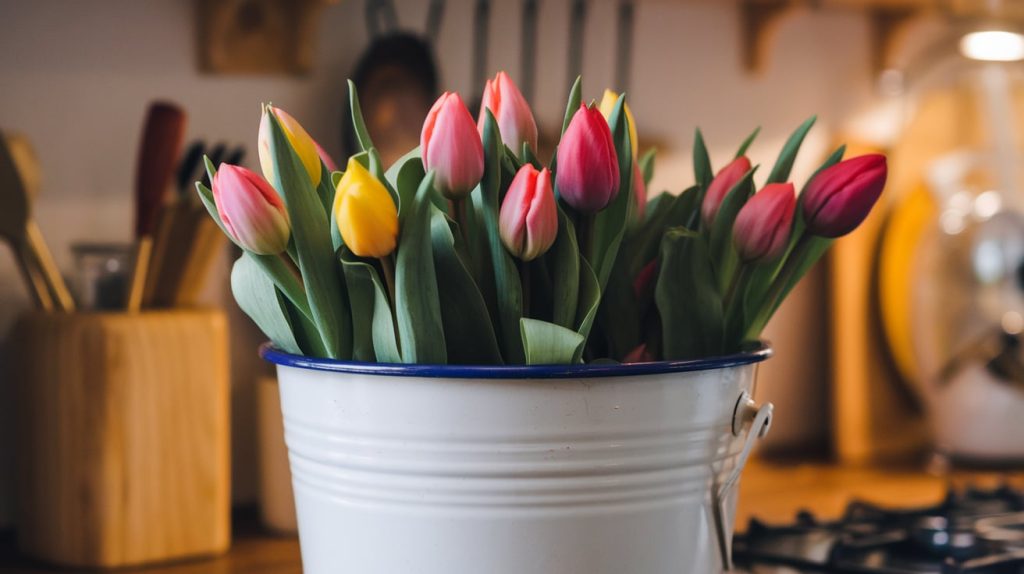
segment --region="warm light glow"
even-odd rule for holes
[[[965,57],[976,60],[991,61],[1015,61],[1024,60],[1024,34],[1002,30],[986,30],[972,32],[964,35],[960,42],[960,51]]]

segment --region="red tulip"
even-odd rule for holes
[[[512,181],[501,206],[499,216],[499,231],[502,242],[513,255],[524,261],[530,261],[546,252],[555,241],[558,231],[558,216],[551,181],[550,173],[546,168],[539,171],[530,164],[525,164],[518,171]]]
[[[599,110],[582,105],[573,117],[558,146],[556,182],[560,196],[572,207],[581,212],[597,212],[609,205],[619,192],[619,166],[611,133],[607,123]]]
[[[740,156],[732,161],[718,172],[708,187],[701,207],[702,219],[706,226],[711,226],[723,201],[728,193],[751,169],[751,164],[747,156]]]
[[[219,216],[227,232],[238,245],[256,254],[275,255],[286,250],[290,236],[290,220],[282,200],[272,186],[255,173],[243,167],[221,164],[212,183],[212,191]]]
[[[820,172],[808,183],[802,198],[803,215],[809,232],[814,235],[833,238],[844,235],[854,230],[867,216],[882,192],[887,178],[886,156],[879,154],[870,154],[843,161]]]
[[[435,184],[445,197],[454,200],[465,198],[477,185],[483,176],[484,160],[481,140],[469,111],[458,94],[445,92],[435,103],[427,115],[421,134],[421,154],[425,169],[435,171]]]
[[[653,290],[659,269],[657,259],[651,261],[643,267],[636,277],[633,282],[633,291],[635,296],[638,300],[643,299],[653,292]]]
[[[622,363],[638,363],[651,362],[655,360],[653,355],[647,348],[647,343],[642,343],[628,353],[623,359]]]
[[[766,185],[760,192],[753,195],[739,211],[733,225],[733,241],[741,260],[748,262],[769,261],[781,256],[787,245],[793,220],[796,204],[795,189],[791,183]]]
[[[487,80],[482,99],[480,114],[477,126],[482,137],[486,114],[484,110],[489,109],[496,119],[503,143],[511,149],[516,155],[520,155],[524,142],[536,153],[537,147],[538,131],[532,111],[519,89],[505,72],[499,72],[493,80]]]

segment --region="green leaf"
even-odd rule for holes
[[[642,176],[646,186],[649,186],[655,171],[655,162],[657,150],[655,148],[651,148],[641,155],[638,161]]]
[[[759,134],[761,130],[761,127],[757,127],[741,144],[736,153],[734,158],[739,158],[745,155],[748,149],[753,142]]]
[[[202,182],[197,181],[195,184],[196,189],[202,203],[210,216],[229,240],[238,245],[228,232],[221,219],[218,211],[216,207],[214,197],[211,190],[206,187]]]
[[[417,190],[425,175],[418,147],[401,158],[386,172],[385,177],[396,191],[398,198],[397,202],[399,214],[399,229],[402,229],[405,215],[412,203]]]
[[[581,105],[581,78],[579,75],[573,84],[569,94],[561,133],[564,134],[568,127],[573,117]]]
[[[484,171],[479,190],[471,195],[474,206],[483,224],[485,238],[489,252],[489,267],[493,273],[496,309],[495,323],[502,355],[508,364],[521,364],[525,358],[519,326],[519,321],[522,316],[522,293],[520,279],[516,265],[500,240],[498,218],[500,203],[503,147],[496,122],[489,109],[484,120],[483,145],[485,157]]]
[[[699,205],[697,201],[699,189],[695,185],[676,196],[667,193],[655,198],[649,206],[647,222],[637,230],[629,243],[627,252],[625,256],[630,263],[629,275],[634,278],[645,265],[658,256],[664,234],[671,227],[690,227],[694,217],[699,217]]]
[[[276,347],[288,353],[301,354],[302,352],[294,335],[291,322],[288,317],[284,304],[273,283],[246,252],[233,265],[231,276],[231,285],[233,294],[240,308],[249,316]]]
[[[591,261],[602,290],[607,283],[630,218],[630,213],[634,206],[632,152],[628,126],[628,119],[625,113],[625,95],[620,95],[609,118],[609,124],[616,149],[620,174],[619,193],[608,207],[596,214],[594,223],[595,227],[593,252],[595,261]]]
[[[341,280],[333,248],[328,217],[298,157],[290,145],[278,120],[273,114],[269,114],[271,128],[270,149],[276,168],[273,184],[282,196],[291,221],[298,262],[313,320],[320,332],[329,358],[350,359],[352,350],[352,335],[351,318],[347,303],[347,295]]]
[[[588,338],[597,314],[601,300],[601,290],[595,273],[585,258],[580,258],[580,284],[579,301],[576,319],[577,323],[576,330],[584,339]],[[573,363],[581,362],[584,348],[581,347],[574,358]]]
[[[396,270],[396,316],[403,363],[447,364],[445,336],[438,292],[438,283],[435,271],[431,238],[431,216],[434,174],[430,172],[422,179],[411,201],[403,203],[403,219],[399,240]],[[404,197],[406,193],[400,186],[398,192]]]
[[[662,243],[659,275],[655,290],[655,300],[662,320],[663,338],[663,359],[668,360],[679,360],[720,355],[723,347],[724,317],[721,297],[717,287],[709,255],[709,247],[704,235],[685,229],[675,228],[667,232]]]
[[[520,327],[527,365],[566,364],[572,363],[577,353],[581,351],[585,338],[577,332],[549,322],[527,318],[521,318]]]
[[[431,210],[431,233],[434,261],[436,266],[437,286],[449,364],[502,364],[502,358],[486,304],[471,274],[459,256],[456,244],[460,241],[458,227],[442,212],[434,206]]]
[[[785,143],[767,180],[766,183],[783,183],[787,181],[796,157],[803,142],[807,134],[814,124],[816,120],[816,116],[812,116],[803,122],[790,136]]]
[[[554,323],[570,329],[576,327],[576,318],[579,296],[580,274],[580,257],[573,223],[561,207],[557,205],[559,222],[559,227],[555,242],[545,257],[549,263],[548,267],[555,271],[552,278],[553,284],[552,302]]]
[[[641,308],[633,289],[634,277],[629,274],[627,261],[621,257],[616,260],[614,269],[603,293],[596,321],[596,333],[603,333],[606,349],[602,355],[620,359],[641,343]]]
[[[317,194],[325,212],[329,214],[332,210],[336,187],[332,184],[331,173],[321,160],[321,177],[320,182],[317,188]]]
[[[544,167],[533,151],[530,147],[528,143],[524,142],[522,152],[523,164],[529,163],[529,164],[533,165],[536,169],[540,170]]]
[[[374,361],[386,363],[402,363],[402,358],[396,337],[395,324],[390,305],[387,290],[375,268],[365,260],[359,258],[344,246],[339,253],[339,259],[342,264],[347,282],[352,309],[361,309],[365,311],[354,315],[354,326],[355,338],[353,355],[355,360]]]
[[[365,124],[360,105],[356,87],[352,81],[348,79],[349,98],[353,128],[362,151],[367,151],[374,147],[368,131]]]
[[[399,203],[399,198],[396,190],[386,176],[386,172],[383,166],[382,160],[376,148],[372,148],[367,152],[368,158],[368,163],[367,167],[371,174],[375,176],[385,187],[388,191],[397,207]]]
[[[714,219],[714,223],[710,231],[710,250],[715,267],[720,291],[724,292],[731,280],[739,262],[738,256],[733,245],[732,236],[733,225],[736,217],[741,209],[755,192],[753,177],[759,166],[755,166],[750,170],[729,190],[724,198]]]
[[[702,190],[701,194],[703,197],[703,192],[710,184],[714,176],[710,159],[702,133],[699,128],[695,132],[693,155],[695,181]]]
[[[203,159],[209,182],[213,182],[217,171],[216,168],[208,156],[204,154]]]

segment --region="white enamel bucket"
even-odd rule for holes
[[[286,438],[291,466],[304,571],[308,574],[669,574],[718,572],[731,568],[730,551],[738,476],[754,443],[770,425],[772,405],[755,406],[752,400],[757,364],[771,354],[765,345],[751,352],[708,360],[620,365],[474,367],[372,364],[319,360],[285,354],[264,346],[262,356],[277,365]]]

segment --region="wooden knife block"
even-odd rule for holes
[[[14,380],[17,493],[17,537],[20,550],[45,561],[76,567],[114,567],[224,553],[230,544],[229,364],[226,320],[222,312],[207,310],[172,310],[140,313],[33,314],[23,317],[15,331],[12,361],[18,375]]]

